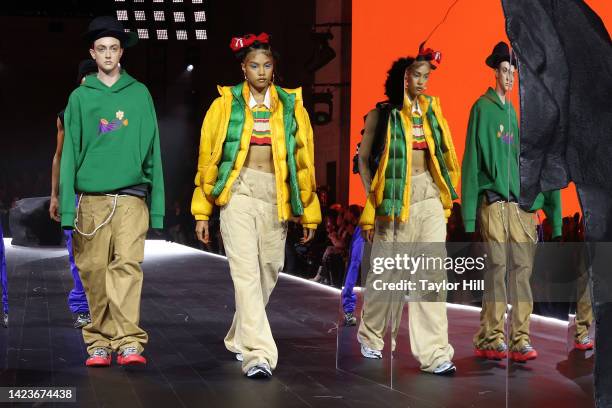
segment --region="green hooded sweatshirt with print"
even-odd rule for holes
[[[63,228],[73,228],[75,216],[75,193],[111,193],[129,187],[144,184],[149,186],[151,228],[163,228],[163,219],[165,211],[164,188],[159,134],[155,110],[151,96],[147,87],[122,70],[119,80],[110,87],[100,81],[96,75],[89,75],[81,85],[71,93],[65,113],[65,132],[60,171],[60,199],[61,223]]]
[[[519,132],[516,113],[510,101],[502,102],[494,89],[488,88],[487,92],[476,101],[471,110],[462,165],[461,200],[462,214],[466,232],[474,232],[477,211],[486,190],[493,191],[505,199],[509,199],[510,195],[517,200],[520,195],[519,156]],[[543,209],[550,221],[553,228],[553,237],[560,236],[562,224],[560,190],[539,193],[529,212]]]

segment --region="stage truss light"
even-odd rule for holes
[[[117,19],[120,21],[127,21],[128,19],[128,15],[127,10],[118,10],[116,11]]]
[[[157,31],[156,29],[157,39],[160,40],[168,40],[168,34],[166,29],[158,29]]]
[[[205,22],[206,20],[205,12],[203,11],[195,11],[194,14],[194,18],[195,22]]]
[[[188,38],[187,31],[185,30],[176,30],[176,34],[177,40],[187,40]]]
[[[133,32],[139,33],[139,38],[155,40],[176,40],[185,41],[204,40],[208,39],[206,28],[207,18],[203,4],[206,3],[202,0],[114,0],[116,18],[123,23],[125,28],[129,29]]]
[[[184,12],[175,12],[173,13],[174,17],[174,21],[178,23],[179,22],[184,23],[185,21],[185,16]]]

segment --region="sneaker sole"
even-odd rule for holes
[[[111,361],[93,361],[87,360],[84,364],[88,367],[110,367],[111,365]]]
[[[575,343],[575,348],[579,350],[584,351],[592,350],[594,347],[594,345],[592,344],[587,344]]]
[[[510,357],[512,361],[519,363],[526,363],[527,361],[534,360],[538,357],[537,352],[533,351],[526,354],[522,354],[518,352],[514,352],[510,354]]]
[[[493,350],[489,350],[475,349],[474,352],[475,356],[481,358],[485,358],[485,359],[498,361],[503,360],[507,358],[507,352],[501,352]]]
[[[123,359],[117,359],[117,364],[121,366],[146,366],[147,362],[143,357],[142,361],[141,359],[128,359],[127,361]]]

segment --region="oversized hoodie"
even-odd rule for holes
[[[519,134],[516,113],[510,101],[503,103],[493,88],[488,88],[487,92],[476,101],[471,110],[466,139],[465,151],[462,166],[462,192],[461,196],[462,212],[466,232],[474,232],[477,210],[486,190],[492,191],[509,200],[511,194],[517,200],[520,195],[519,156]],[[553,237],[560,236],[562,223],[560,190],[555,190],[539,194],[529,211],[543,209],[550,221],[553,228]]]
[[[73,228],[75,216],[75,193],[111,193],[124,188],[146,183],[149,187],[151,228],[162,228],[164,212],[164,188],[159,136],[156,114],[151,96],[145,85],[137,81],[123,70],[118,81],[110,87],[101,82],[96,75],[89,75],[81,85],[71,93],[65,113],[65,133],[60,174],[60,199],[61,223],[63,228]]]

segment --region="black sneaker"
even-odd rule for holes
[[[272,377],[272,372],[269,365],[266,363],[261,363],[252,367],[247,371],[246,376],[252,379],[264,379]]]
[[[344,322],[345,326],[355,326],[357,322],[357,320],[355,316],[354,316],[352,312],[350,312],[344,314]]]
[[[88,312],[86,313],[78,313],[76,318],[74,322],[74,328],[78,329],[83,327],[90,323],[91,323],[91,318],[89,313]]]

